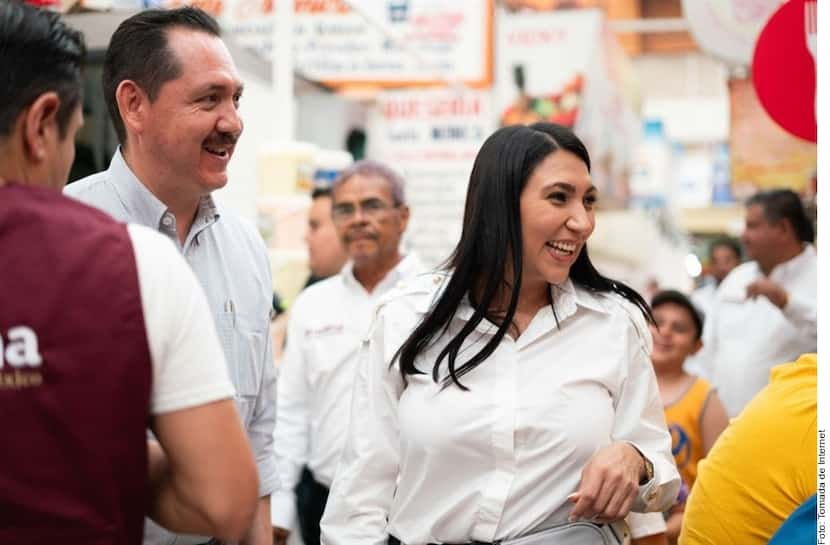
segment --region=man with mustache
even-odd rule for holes
[[[745,226],[741,239],[750,260],[732,270],[721,283],[704,332],[704,353],[700,359],[708,366],[711,379],[731,418],[736,417],[744,407],[769,381],[772,367],[783,361],[791,361],[804,353],[814,353],[817,349],[817,255],[814,245],[815,229],[798,194],[789,189],[772,189],[756,193],[746,201]]]
[[[275,544],[284,545],[297,516],[305,545],[320,545],[320,523],[341,450],[348,432],[351,392],[361,344],[372,322],[374,306],[389,290],[422,271],[423,267],[414,255],[401,256],[399,245],[409,219],[401,177],[383,163],[364,159],[344,170],[334,182],[332,193],[332,218],[350,260],[339,274],[310,286],[299,295],[292,307],[288,327],[286,350],[280,369],[276,434],[281,438],[277,448],[280,472],[280,490],[273,495],[272,520]],[[302,477],[303,485],[293,490]]]
[[[273,451],[276,381],[269,331],[272,285],[266,248],[254,228],[215,204],[211,193],[227,184],[227,166],[243,127],[238,111],[243,85],[215,21],[201,10],[190,7],[172,10],[146,10],[125,20],[113,35],[106,54],[103,75],[104,96],[121,144],[107,170],[68,186],[65,193],[113,215],[116,219],[146,225],[172,239],[204,287],[236,391],[236,405],[255,455],[260,481],[258,511],[243,544],[270,543],[270,495],[277,486],[276,458]],[[175,536],[148,522],[144,543],[204,544],[210,537]]]

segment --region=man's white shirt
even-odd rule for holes
[[[700,311],[704,314],[704,318],[711,313],[716,301],[716,297],[718,286],[713,279],[691,293],[690,299],[697,308]]]
[[[750,300],[746,296],[746,289],[751,283],[764,277],[756,261],[748,262],[735,268],[722,282],[717,293],[717,301],[705,328],[704,357],[713,381],[730,417],[735,417],[743,408],[768,382],[770,369],[775,365],[792,361],[804,353],[817,352],[817,259],[814,246],[807,244],[801,253],[790,260],[775,267],[768,276],[770,280],[780,285],[788,294],[788,304],[781,310],[762,295]]]
[[[291,308],[287,330],[285,354],[279,369],[277,404],[277,422],[274,442],[278,457],[280,488],[271,497],[272,525],[292,529],[296,518],[294,491],[304,465],[309,467],[317,481],[327,486],[331,485],[348,428],[351,395],[361,342],[371,324],[375,307],[381,298],[391,290],[424,271],[424,267],[415,255],[410,254],[403,258],[369,294],[354,276],[352,264],[348,263],[339,274],[310,286],[298,296]]]

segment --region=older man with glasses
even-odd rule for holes
[[[332,218],[350,260],[340,273],[305,289],[296,299],[289,322],[285,355],[280,369],[276,434],[280,439],[277,449],[279,461],[281,489],[272,496],[272,520],[275,544],[284,545],[297,517],[305,545],[320,545],[319,525],[348,428],[352,382],[356,369],[361,341],[370,327],[376,302],[392,288],[424,270],[415,255],[402,256],[399,243],[409,220],[409,210],[405,203],[403,181],[392,169],[376,161],[364,160],[356,163],[341,173],[332,188]]]

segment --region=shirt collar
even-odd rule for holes
[[[155,230],[168,230],[161,222],[169,208],[153,194],[136,176],[127,164],[119,147],[116,151],[109,166],[107,173],[121,200],[134,222],[151,228]],[[217,220],[219,216],[218,210],[211,195],[206,195],[201,198],[194,225],[199,227]]]
[[[577,288],[568,277],[563,283],[549,286],[556,310],[556,317],[560,322],[575,314],[579,307],[609,315],[609,309],[600,301],[599,296],[583,288]],[[469,297],[465,295],[455,316],[462,320],[467,321],[473,316],[474,310],[469,301]],[[429,309],[424,309],[425,313]]]
[[[211,195],[205,195],[201,197],[197,214],[196,221],[205,224],[212,223],[219,219],[220,215],[217,205]]]
[[[384,286],[393,285],[398,281],[409,276],[413,275],[423,269],[421,262],[417,256],[413,253],[409,253],[402,258],[394,268],[390,270],[378,284],[372,293],[384,293]],[[357,287],[364,289],[354,275],[354,264],[350,259],[342,268],[340,273],[345,283],[351,287]]]
[[[566,281],[559,285],[552,285],[551,287],[554,297],[554,301],[563,305],[570,305],[569,299],[572,300],[574,305],[597,312],[605,314],[609,314],[610,312],[606,305],[600,300],[601,295],[582,287],[575,286],[569,277]]]

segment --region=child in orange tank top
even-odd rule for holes
[[[697,474],[697,464],[705,455],[703,435],[702,430],[703,426],[702,422],[703,416],[715,392],[706,380],[689,375],[690,382],[688,388],[679,399],[671,400],[664,398],[664,413],[672,438],[672,451],[679,471],[684,482],[690,490],[693,485]]]
[[[663,291],[656,294],[652,301],[652,308],[657,325],[651,327],[654,343],[654,348],[651,356],[664,406],[666,421],[672,436],[672,450],[684,484],[691,490],[697,474],[697,463],[704,457],[728,423],[728,417],[722,403],[708,382],[684,371],[683,366],[686,358],[696,353],[702,346],[703,317],[687,297],[678,291]],[[666,536],[671,544],[676,543],[682,522],[683,502],[679,502],[668,515]]]

